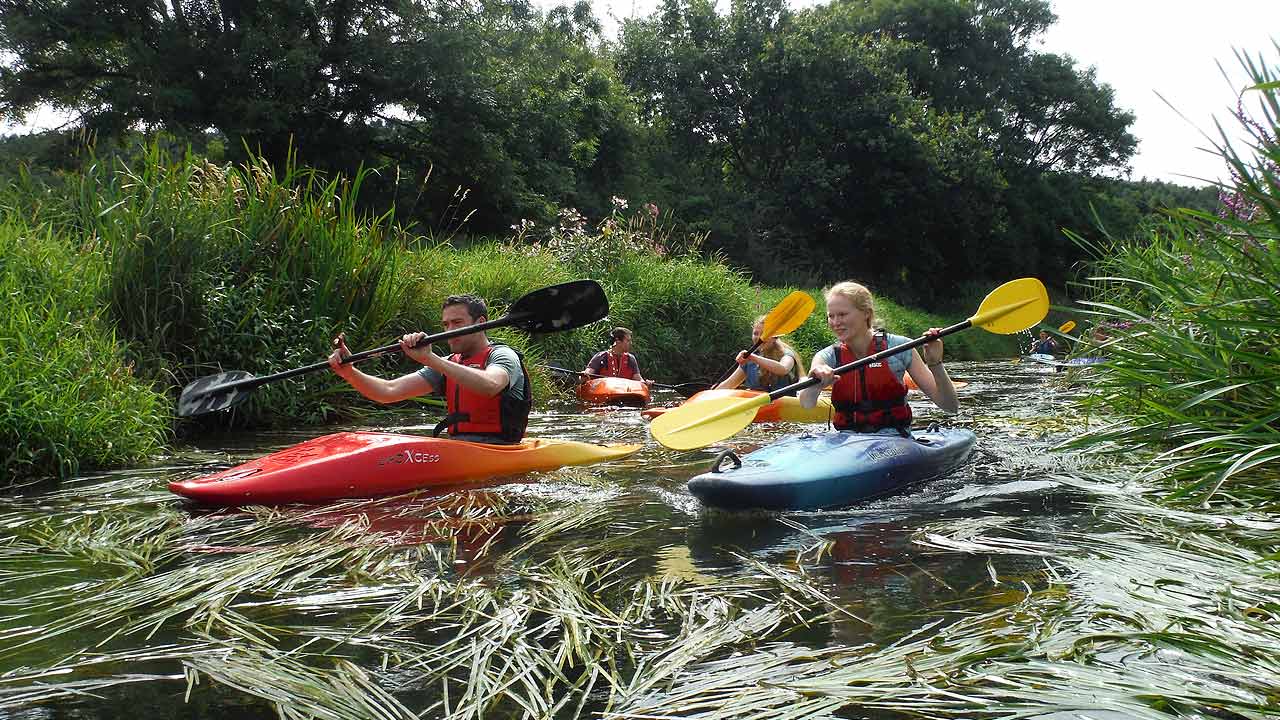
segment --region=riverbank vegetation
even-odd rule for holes
[[[365,214],[354,201],[371,172],[328,178],[313,170],[289,166],[281,177],[262,159],[218,166],[193,155],[173,155],[154,142],[130,158],[87,162],[82,170],[41,179],[25,174],[1,189],[6,247],[14,250],[0,271],[20,309],[7,323],[44,313],[10,332],[27,351],[14,353],[6,400],[6,468],[16,475],[57,473],[139,460],[164,437],[198,428],[315,424],[357,418],[381,411],[327,372],[264,386],[232,412],[178,424],[169,411],[180,388],[198,377],[235,369],[263,375],[317,362],[326,356],[334,334],[345,331],[353,349],[383,345],[410,330],[439,331],[439,304],[449,293],[474,292],[490,301],[494,318],[513,300],[541,286],[589,276],[603,283],[612,305],[608,321],[571,332],[529,338],[515,331],[494,333],[523,351],[535,377],[537,397],[546,398],[560,390],[540,367],[550,360],[577,367],[602,346],[612,324],[636,330],[636,352],[648,375],[666,381],[715,380],[750,339],[751,318],[770,309],[789,290],[758,288],[719,258],[699,255],[701,235],[680,234],[654,206],[632,208],[619,197],[610,216],[593,226],[571,212],[543,238],[516,231],[510,237],[453,244],[402,228],[393,213]],[[947,341],[953,359],[1016,351],[1012,341],[974,333]],[[883,300],[884,321],[898,332],[913,333],[954,321],[902,308]],[[796,335],[798,348],[809,355],[830,340],[821,310]],[[388,375],[411,369],[403,359],[382,361],[370,370]]]
[[[158,450],[167,433],[170,400],[147,379],[136,375],[122,343],[116,339],[113,317],[103,309],[100,291],[105,285],[106,263],[100,248],[74,247],[45,227],[32,227],[13,217],[0,218],[0,294],[5,308],[0,314],[0,449],[0,476],[12,478],[32,475],[73,474],[81,468],[145,461]]]
[[[1112,237],[1095,243],[1076,238],[1098,258],[1082,287],[1089,298],[1085,304],[1107,336],[1091,349],[1108,357],[1109,365],[1093,379],[1087,406],[1115,419],[1069,445],[1093,447],[1128,457],[1150,457],[1150,475],[1174,484],[1171,499],[1195,502],[1243,501],[1254,506],[1273,506],[1280,473],[1280,412],[1275,399],[1280,380],[1280,133],[1280,72],[1262,57],[1239,56],[1255,85],[1243,91],[1236,117],[1248,140],[1234,143],[1224,138],[1217,147],[1232,175],[1218,213],[1179,209],[1135,237]]]

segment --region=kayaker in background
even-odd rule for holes
[[[1030,349],[1030,354],[1041,354],[1052,355],[1056,353],[1058,349],[1058,345],[1055,339],[1050,335],[1048,331],[1042,329],[1039,334],[1039,339],[1033,343]]]
[[[809,375],[821,380],[820,385],[807,388],[799,394],[802,406],[807,408],[815,406],[821,388],[832,387],[833,423],[836,429],[859,432],[875,432],[892,429],[904,435],[909,433],[912,417],[903,376],[907,372],[921,391],[943,410],[954,413],[958,408],[958,397],[943,364],[943,342],[938,339],[921,346],[921,352],[910,349],[840,376],[835,375],[831,369],[895,346],[910,342],[908,338],[872,328],[875,316],[872,294],[866,287],[858,283],[846,281],[837,284],[826,291],[827,323],[838,341],[815,354]],[[928,333],[936,333],[939,329],[931,328]]]
[[[752,335],[753,343],[761,342],[758,351],[749,355],[744,351],[739,352],[735,360],[738,365],[728,378],[716,385],[714,389],[732,389],[744,385],[748,389],[770,392],[794,383],[805,373],[803,360],[796,351],[776,336],[761,341],[765,318],[762,314],[753,322]]]
[[[632,343],[632,331],[624,327],[615,327],[609,334],[612,344],[610,348],[596,353],[588,362],[580,378],[582,383],[593,377],[619,377],[647,383],[651,385],[652,381],[646,380],[642,377],[635,355],[630,352]]]
[[[405,355],[424,365],[422,369],[391,380],[371,376],[341,361],[350,354],[341,333],[334,341],[335,349],[329,358],[330,367],[365,397],[380,403],[390,403],[427,394],[441,395],[446,398],[447,415],[436,429],[436,434],[447,428],[451,439],[490,443],[511,444],[520,442],[524,436],[532,403],[531,388],[519,353],[509,346],[489,341],[485,333],[481,331],[449,338],[447,342],[453,354],[446,358],[435,354],[430,346],[414,347],[427,334],[422,332],[403,335],[400,345]],[[474,295],[450,295],[442,304],[441,323],[446,332],[484,322],[488,319],[485,301]]]

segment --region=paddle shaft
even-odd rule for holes
[[[972,326],[972,317],[963,321],[939,330],[936,334],[929,334],[909,341],[900,345],[889,348],[852,362],[833,368],[834,374],[842,374],[896,354],[918,347],[950,334],[967,329]],[[810,377],[805,379],[771,392],[768,397],[770,402],[779,398],[813,386],[822,382],[817,377]]]
[[[262,385],[330,367],[327,360],[265,376],[250,378],[220,385],[210,388],[202,394],[209,395],[240,389],[251,389]],[[530,312],[512,315],[507,315],[497,319],[444,332],[422,338],[414,347],[420,347],[451,338],[483,331],[516,323],[530,316]],[[342,360],[342,364],[349,364],[401,351],[399,342],[349,355]]]
[[[764,341],[764,338],[759,339],[745,353],[748,357],[761,347]],[[738,366],[730,370],[728,374],[727,374],[712,386],[714,387],[718,386],[728,380],[738,368]]]

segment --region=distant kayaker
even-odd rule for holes
[[[414,347],[427,333],[419,332],[403,335],[400,346],[405,355],[424,365],[422,369],[391,380],[371,376],[341,361],[350,354],[342,335],[334,339],[335,349],[329,358],[330,367],[364,396],[379,403],[389,403],[428,394],[445,396],[448,414],[437,428],[437,433],[447,428],[451,439],[491,443],[519,443],[524,436],[532,403],[531,388],[519,353],[507,345],[490,342],[483,331],[451,337],[447,342],[453,354],[446,358],[435,354],[430,346]],[[441,323],[446,332],[488,321],[485,301],[474,295],[450,295],[442,304]]]
[[[1039,339],[1033,343],[1030,349],[1030,354],[1039,354],[1052,355],[1056,353],[1058,349],[1058,345],[1055,339],[1051,336],[1047,330],[1041,330],[1039,334]]]
[[[821,388],[832,387],[833,423],[837,429],[861,432],[876,432],[890,428],[907,435],[912,421],[911,409],[906,400],[907,389],[903,382],[904,373],[908,373],[922,392],[943,410],[954,413],[958,408],[958,397],[943,364],[943,344],[940,338],[921,346],[920,352],[911,349],[839,376],[833,374],[833,368],[910,341],[907,337],[890,334],[873,326],[875,315],[872,295],[866,286],[848,281],[836,284],[826,292],[827,323],[838,341],[815,354],[809,375],[822,381],[820,385],[807,388],[799,394],[802,407],[815,406]],[[938,328],[931,328],[928,333],[936,333]]]
[[[765,319],[764,315],[755,319],[752,330],[753,344],[760,341],[760,346],[755,353],[748,355],[746,351],[739,352],[735,360],[738,365],[728,378],[716,385],[716,389],[730,389],[745,385],[747,389],[771,392],[787,385],[795,383],[805,373],[803,359],[795,350],[776,336],[761,340]]]
[[[631,351],[633,332],[626,327],[614,327],[610,333],[611,347],[595,354],[588,362],[580,378],[584,381],[593,377],[619,377],[652,384],[652,381],[645,380],[641,374],[636,357]]]

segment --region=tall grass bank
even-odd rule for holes
[[[38,474],[73,473],[83,466],[117,465],[145,459],[159,448],[167,428],[168,398],[135,374],[98,301],[106,284],[106,260],[98,250],[74,246],[45,228],[33,228],[11,218],[0,223],[0,292],[5,308],[0,318],[0,477],[12,478]]]

